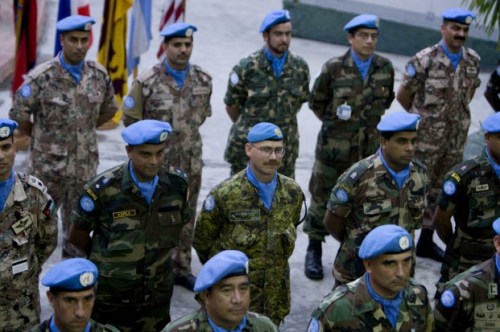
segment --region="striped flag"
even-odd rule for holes
[[[14,18],[16,38],[16,47],[14,73],[11,89],[14,96],[15,92],[24,81],[24,75],[35,66],[36,62],[37,48],[37,0],[14,0]]]
[[[64,18],[71,15],[75,15],[90,16],[90,7],[89,0],[59,0],[58,13],[57,22]],[[54,50],[54,57],[61,51],[61,47],[59,39],[60,34],[56,29],[56,36]],[[89,43],[89,47],[92,45],[93,37],[92,31],[91,31]]]
[[[151,26],[152,4],[152,0],[135,0],[133,5],[131,17],[131,24],[129,36],[129,44],[127,56],[127,63],[128,75],[130,75],[138,65],[140,60],[140,55],[146,52],[149,48],[150,41],[152,38]]]
[[[185,6],[186,8],[185,0],[165,0],[162,17],[161,18],[159,28],[160,31],[167,25],[174,23],[180,20],[182,15],[182,21],[184,21],[185,13]],[[163,51],[161,45],[160,46],[157,52],[157,59],[161,59],[163,55]]]

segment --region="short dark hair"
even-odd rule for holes
[[[396,131],[382,131],[384,132],[380,132],[380,136],[385,139],[388,140],[389,140],[398,132]]]
[[[166,44],[168,44],[169,41],[174,38],[184,38],[186,37],[173,36],[169,37],[167,36],[165,37],[164,38],[163,43]],[[192,40],[190,41],[193,41],[193,37],[192,35],[188,37]]]

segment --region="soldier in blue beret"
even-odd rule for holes
[[[122,131],[122,137],[126,143],[126,150],[129,160],[102,173],[87,183],[81,192],[78,203],[72,214],[68,252],[75,257],[88,257],[100,270],[99,291],[96,295],[95,308],[92,317],[99,322],[113,325],[123,331],[159,331],[170,321],[170,302],[173,290],[173,274],[171,256],[171,249],[177,245],[183,226],[190,220],[192,212],[187,201],[189,197],[187,177],[182,170],[164,163],[166,143],[172,133],[172,128],[169,123],[157,120],[141,120],[130,125]]]
[[[324,298],[318,308],[313,313],[308,327],[308,332],[359,331],[363,330],[378,331],[433,331],[433,317],[429,299],[425,287],[412,279],[410,275],[414,261],[412,235],[399,225],[390,224],[376,227],[368,233],[362,242],[359,251],[359,255],[366,273],[354,281],[336,288]]]
[[[162,332],[228,331],[236,331],[271,332],[278,331],[276,327],[268,317],[249,311],[250,297],[250,281],[248,275],[248,258],[243,252],[235,250],[223,250],[207,261],[203,266],[196,280],[195,291],[203,306],[197,311],[189,314],[169,324],[164,328]]]

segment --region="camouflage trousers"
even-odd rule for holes
[[[19,288],[17,287],[10,292],[9,291],[2,293],[0,301],[0,331],[25,331],[39,323],[40,315],[40,302],[37,278],[30,278],[36,280],[36,282],[25,284],[23,291],[18,292]],[[12,282],[16,282],[15,278]]]

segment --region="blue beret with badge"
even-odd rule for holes
[[[211,258],[204,264],[199,273],[195,283],[194,290],[196,292],[201,292],[210,288],[218,283],[222,280],[229,277],[244,275],[248,275],[248,257],[243,252],[235,250],[225,250],[220,252]]]
[[[44,286],[70,291],[81,291],[92,288],[96,285],[98,277],[98,270],[95,264],[89,260],[82,258],[72,258],[63,260],[54,265],[45,275],[42,279],[42,283]]]
[[[381,120],[377,126],[377,129],[381,132],[388,132],[411,131],[416,131],[418,128],[418,124],[421,117],[417,114],[410,113],[402,111],[400,112],[395,112],[385,115]]]
[[[248,133],[247,138],[248,142],[254,143],[267,140],[276,141],[280,141],[284,138],[282,130],[276,125],[272,123],[266,122],[262,122],[253,126]]]
[[[191,37],[196,30],[197,32],[197,27],[191,24],[182,22],[177,22],[179,23],[175,23],[165,26],[160,33],[160,36],[162,36],[166,38],[181,37],[181,38],[186,37]]]
[[[384,254],[392,254],[404,252],[413,248],[414,247],[411,235],[403,228],[399,226],[391,224],[379,226],[370,231],[363,240],[360,247],[358,255],[363,260],[377,257]]]
[[[493,222],[492,227],[494,231],[497,235],[500,235],[500,218],[498,218]]]
[[[136,122],[129,126],[124,129],[121,134],[122,137],[125,142],[130,145],[155,144],[160,144],[166,141],[168,137],[172,132],[172,128],[170,123],[162,121],[156,120],[147,119]]]
[[[463,24],[470,25],[475,18],[476,17],[475,13],[469,10],[460,8],[451,8],[453,9],[448,9],[443,12],[441,16],[442,16],[443,20],[457,22]]]
[[[487,133],[499,133],[500,131],[500,112],[497,112],[489,116],[482,122],[482,126],[483,130]]]
[[[344,31],[349,32],[354,29],[357,28],[379,29],[379,19],[377,16],[370,14],[361,14],[351,19],[344,27]]]
[[[95,21],[92,17],[79,15],[72,15],[65,18],[57,22],[56,27],[59,32],[78,31],[90,31],[93,24],[95,24]]]
[[[291,21],[291,17],[289,11],[287,10],[276,10],[266,15],[260,27],[260,32],[262,33],[267,31],[274,26],[278,24],[285,23]]]
[[[3,140],[12,136],[14,132],[14,130],[18,127],[18,123],[15,121],[8,119],[0,118],[0,140]]]

